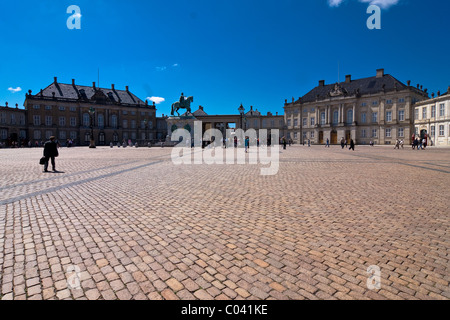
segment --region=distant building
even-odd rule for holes
[[[8,107],[7,101],[5,107],[0,106],[0,140],[1,146],[10,147],[10,146],[27,144],[28,140],[27,133],[26,110],[23,109],[19,109],[17,103],[15,108]]]
[[[374,77],[352,80],[350,75],[346,76],[345,82],[326,85],[324,80],[319,81],[319,85],[297,100],[293,99],[291,103],[285,102],[285,120],[289,138],[293,139],[294,143],[302,143],[308,140],[315,144],[324,144],[328,138],[331,144],[338,144],[342,138],[349,140],[353,139],[357,144],[369,144],[370,140],[377,144],[394,144],[397,138],[404,140],[405,144],[409,144],[414,130],[414,105],[418,102],[428,98],[427,91],[417,84],[417,88],[410,85],[410,80],[406,85],[390,75],[384,74],[384,69],[379,69]]]
[[[418,103],[415,106],[414,116],[415,136],[422,139],[424,138],[432,140],[427,142],[428,145],[443,146],[450,146],[450,86],[447,92],[442,95],[439,91],[436,97],[432,93],[432,98]]]
[[[94,82],[92,86],[83,86],[75,84],[75,80],[70,84],[58,83],[56,76],[53,83],[33,96],[31,90],[27,93],[24,104],[27,114],[28,135],[29,139],[38,141],[45,140],[54,135],[63,145],[67,139],[72,139],[76,145],[89,145],[91,137],[91,124],[96,145],[106,145],[111,142],[115,143],[130,140],[143,143],[156,140],[156,109],[155,104],[149,106],[148,101],[143,101],[129,91],[128,86],[123,90],[117,90],[113,84],[110,88],[98,88]],[[92,116],[89,112],[91,108],[96,111]]]

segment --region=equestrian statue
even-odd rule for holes
[[[174,116],[176,111],[179,117],[180,115],[178,111],[178,110],[182,109],[186,109],[187,114],[188,113],[192,113],[191,112],[190,104],[194,101],[193,96],[190,96],[186,98],[182,92],[179,101],[176,102],[172,104],[171,113],[172,116]]]

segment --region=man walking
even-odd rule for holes
[[[326,143],[326,147],[328,147],[329,149],[330,145],[329,140],[327,137]]]
[[[355,145],[353,139],[351,139],[350,142],[350,146],[349,150],[351,150],[355,151]]]
[[[53,135],[48,142],[47,141],[44,145],[44,158],[45,156],[44,172],[48,172],[49,159],[50,160],[51,159],[52,168],[54,172],[56,172],[55,161],[55,157],[58,157],[59,153],[58,152],[58,146],[55,140],[56,139]]]

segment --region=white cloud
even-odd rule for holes
[[[16,93],[21,91],[23,90],[19,87],[15,88],[9,87],[8,90],[13,93]]]
[[[337,7],[344,1],[342,0],[328,0],[329,6],[333,7]]]
[[[167,67],[163,66],[161,67],[156,67],[156,70],[159,71],[163,71],[167,69]]]
[[[153,97],[147,97],[147,101],[148,100],[152,102],[155,102],[155,104],[159,104],[165,101],[165,99],[161,97],[157,97],[151,96]]]
[[[376,5],[382,7],[380,8],[386,9],[394,5],[399,4],[397,3],[401,0],[359,0],[359,1],[364,3],[368,3],[371,5]]]
[[[375,5],[379,6],[384,9],[386,9],[394,5],[398,4],[400,0],[358,0],[358,1],[363,3],[367,3],[371,5]],[[343,0],[328,0],[328,3],[330,7],[338,7],[345,1]]]
[[[179,65],[180,64],[176,63],[171,66],[175,67],[178,67]]]

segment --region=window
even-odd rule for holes
[[[339,121],[339,113],[337,110],[333,112],[333,125],[337,125]]]
[[[353,121],[353,110],[351,109],[350,108],[347,112],[347,119],[346,123],[349,124],[351,124]]]
[[[132,110],[131,115],[136,115],[136,113],[137,112],[133,111]]]
[[[267,121],[268,120],[264,119],[262,121],[262,128],[266,128],[267,126]],[[295,126],[299,125],[297,123],[297,119],[294,120],[294,124]]]
[[[405,98],[399,98],[398,101],[400,103],[405,103]]]
[[[321,125],[325,125],[326,123],[326,117],[325,112],[321,112],[320,117],[320,123]]]
[[[104,119],[104,115],[102,114],[98,114],[98,120],[97,118],[98,124],[98,126],[102,128],[103,128],[105,123]]]
[[[431,118],[435,118],[436,116],[436,106],[431,106]]]
[[[422,110],[422,119],[427,119],[427,107],[424,107]]]
[[[314,113],[315,112],[315,108],[311,108],[311,113]]]
[[[378,101],[373,101],[372,104],[374,106],[378,105]]]
[[[46,133],[46,139],[49,139],[52,135],[53,137],[53,131],[49,130],[48,130],[44,133]]]
[[[10,123],[11,125],[15,125],[16,124],[16,120],[15,115],[13,112],[10,117]]]
[[[90,142],[90,134],[91,133],[87,132],[85,134],[85,142]]]
[[[45,110],[50,110],[53,108],[51,106],[47,105],[45,106]]]
[[[64,117],[59,117],[59,126],[66,126],[66,118]]]
[[[303,132],[303,140],[304,142],[307,138],[307,133],[305,132]]]
[[[37,126],[41,125],[41,119],[39,115],[34,115],[33,118],[33,123],[36,127]]]
[[[128,140],[128,134],[129,133],[125,132],[123,134],[123,139]]]
[[[430,133],[433,138],[435,135],[435,126],[431,126],[431,133]]]
[[[445,115],[445,104],[440,104],[439,115],[440,117],[444,117]]]
[[[127,111],[123,111],[122,113],[123,115],[127,115],[129,113]]]
[[[392,120],[392,113],[393,112],[390,111],[386,112],[386,120],[387,122],[391,122]]]
[[[378,114],[379,113],[375,112],[373,113],[372,114],[372,123],[377,123],[378,121]]]
[[[118,124],[118,119],[116,115],[112,115],[111,118],[111,125],[113,128],[117,128]]]
[[[37,130],[36,129],[33,133],[33,137],[36,141],[37,140],[41,139],[41,131]]]
[[[61,111],[65,111],[65,106],[59,106],[59,110]]]
[[[310,125],[313,126],[315,125],[315,119],[313,116],[310,120]]]
[[[75,140],[77,137],[77,132],[75,131],[71,131],[70,134],[70,139]]]
[[[253,122],[253,126],[254,128],[258,128],[258,120],[255,119]]]
[[[70,126],[75,127],[77,124],[76,117],[71,117],[70,120]]]
[[[6,140],[7,138],[8,133],[6,129],[1,129],[0,132],[0,137],[2,140]]]
[[[46,116],[45,119],[45,125],[48,126],[52,126],[52,116]]]
[[[40,105],[33,105],[33,109],[37,109],[35,110],[40,109]]]
[[[19,135],[20,138],[22,139],[26,139],[27,135],[27,134],[26,130],[20,130]]]
[[[132,132],[131,134],[131,138],[132,140],[136,140],[136,132]]]
[[[361,105],[361,107],[366,107],[367,105],[366,101],[365,103],[364,101]]]
[[[25,117],[22,113],[22,115],[20,115],[20,125],[25,125]]]
[[[272,120],[270,121],[270,125],[272,128],[275,127],[275,122],[276,121]]]
[[[296,132],[294,132],[294,139],[297,139],[298,137],[298,133]]]
[[[388,99],[387,101],[386,99],[386,104],[391,104],[394,102],[390,99]]]
[[[375,138],[377,137],[377,129],[372,129],[372,137]]]
[[[287,121],[287,126],[290,127],[291,125],[291,121],[289,118]]]
[[[303,118],[303,127],[306,127],[307,125],[307,118]]]
[[[90,117],[88,113],[84,113],[83,116],[83,126],[85,127],[89,127],[90,125]]]
[[[145,132],[141,132],[141,140],[146,140],[146,133]]]
[[[153,129],[153,122],[151,121],[148,122],[148,127],[149,129]],[[281,123],[283,122],[281,121],[280,121]]]
[[[59,139],[62,140],[66,140],[67,136],[66,135],[66,131],[60,131],[59,134]]]
[[[361,116],[361,123],[366,123],[367,122],[366,117],[366,113],[362,113]]]
[[[0,115],[0,123],[5,124],[6,124],[6,114],[5,112],[1,112]]]
[[[361,137],[364,138],[366,138],[366,129],[362,129],[361,133]]]
[[[315,132],[313,131],[311,131],[310,136],[312,138],[316,137],[315,136]]]
[[[279,120],[279,126],[282,127],[284,126],[284,121],[283,120]]]
[[[404,128],[398,128],[398,137],[404,137]]]
[[[70,107],[70,111],[72,112],[76,112],[76,107]]]
[[[104,143],[105,141],[105,135],[102,131],[99,135],[99,142]]]
[[[131,120],[131,127],[132,129],[136,129],[136,120]]]
[[[417,107],[415,110],[415,120],[419,120],[419,110]]]
[[[439,128],[439,136],[444,136],[444,125],[440,125]]]
[[[303,113],[307,113],[309,111],[306,109],[307,108],[303,109]]]
[[[388,127],[385,131],[385,136],[388,138],[392,137],[391,136],[391,129],[389,128]]]
[[[404,121],[405,119],[405,111],[403,110],[399,110],[399,121]]]
[[[298,127],[298,120],[296,119],[294,119],[294,127]],[[263,127],[264,125],[264,119],[263,121]]]
[[[127,129],[128,127],[128,121],[127,120],[123,120],[122,125],[124,129]]]

